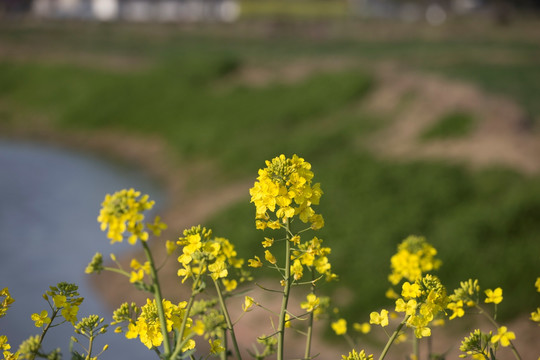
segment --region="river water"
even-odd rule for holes
[[[49,286],[62,281],[76,283],[79,287],[79,293],[85,299],[80,309],[78,318],[92,314],[103,316],[106,322],[110,322],[112,313],[92,290],[84,273],[85,267],[97,250],[106,256],[112,252],[118,254],[128,247],[127,243],[111,245],[99,228],[96,218],[105,194],[132,187],[150,195],[157,205],[163,204],[164,196],[152,181],[139,172],[86,154],[76,153],[55,147],[0,140],[0,288],[8,287],[12,296],[15,300],[5,317],[0,319],[0,335],[7,335],[14,352],[22,340],[40,332],[30,318],[31,314],[50,309],[42,296]],[[100,350],[106,342],[110,348],[99,358],[104,360],[156,358],[137,340],[129,340],[120,334],[114,334],[112,327],[108,333],[98,338],[96,348]],[[65,324],[49,331],[44,344],[45,351],[61,346],[65,358],[69,358],[69,337],[74,335],[72,325]],[[76,345],[75,349],[82,352],[81,348]]]

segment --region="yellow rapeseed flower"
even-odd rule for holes
[[[540,306],[536,311],[531,313],[531,317],[530,319],[535,322],[540,322]]]
[[[64,317],[66,321],[71,322],[73,325],[77,320],[77,316],[79,309],[78,305],[73,305],[69,303],[66,303],[61,311],[62,316]]]
[[[419,285],[415,283],[411,284],[409,282],[405,282],[402,286],[402,291],[401,295],[406,299],[413,298],[415,298],[421,295],[420,287]]]
[[[254,259],[248,259],[248,266],[251,267],[255,268],[262,267],[263,264],[258,256],[254,256]]]
[[[249,296],[245,296],[245,300],[243,305],[242,306],[243,311],[246,312],[250,311],[252,307],[255,303],[255,302],[253,298]]]
[[[507,332],[507,327],[503,326],[501,326],[498,330],[498,334],[495,335],[491,338],[491,342],[494,343],[500,342],[500,344],[504,347],[506,347],[510,345],[511,340],[512,340],[516,338],[514,332],[508,331]]]
[[[45,310],[44,310],[39,314],[35,313],[31,315],[31,319],[35,322],[35,326],[38,327],[38,328],[51,322],[51,320],[48,316],[48,312]]]
[[[370,315],[370,319],[369,323],[372,324],[379,325],[383,327],[387,326],[389,324],[388,315],[388,311],[384,309],[379,313],[377,312],[371,312]]]
[[[349,352],[348,356],[344,355],[342,355],[342,360],[373,360],[373,356],[372,354],[368,355],[366,355],[364,350],[361,350],[360,353],[357,353],[354,349],[350,352]]]
[[[336,321],[331,323],[331,326],[334,331],[337,335],[342,335],[346,334],[347,330],[347,323],[345,319],[340,319]]]
[[[265,259],[272,264],[276,264],[277,261],[275,257],[269,250],[265,250]]]
[[[307,301],[301,303],[300,306],[301,308],[306,310],[307,312],[311,312],[316,308],[319,306],[320,300],[315,294],[311,293],[307,295]]]
[[[485,293],[487,297],[485,300],[486,303],[490,303],[499,304],[503,299],[503,295],[502,297],[503,290],[499,287],[494,290],[488,289],[485,292]]]
[[[365,322],[361,324],[357,323],[354,323],[353,326],[354,330],[361,333],[366,334],[370,332],[371,331],[371,327],[369,323]]]

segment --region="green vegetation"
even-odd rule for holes
[[[439,119],[430,127],[421,134],[421,139],[425,140],[436,139],[459,138],[468,135],[473,128],[475,121],[472,115],[466,112],[455,111],[444,115]]]
[[[330,72],[318,72],[294,82],[271,81],[260,88],[233,82],[237,71],[250,64],[268,64],[279,67],[299,58],[351,57],[369,65],[387,59],[399,59],[410,66],[475,80],[482,86],[513,96],[537,117],[540,111],[532,97],[540,92],[540,74],[537,70],[540,50],[530,39],[454,38],[442,33],[437,42],[421,32],[415,39],[410,29],[397,26],[387,38],[372,40],[366,35],[313,39],[298,34],[285,38],[281,32],[266,38],[243,22],[223,32],[210,26],[196,30],[149,26],[145,29],[104,25],[80,29],[74,25],[18,28],[12,27],[0,33],[0,42],[8,46],[45,46],[53,44],[60,54],[82,53],[102,57],[119,57],[137,66],[101,67],[86,63],[28,60],[23,63],[8,59],[0,63],[0,122],[41,116],[51,120],[55,126],[79,129],[112,129],[141,134],[154,134],[163,137],[188,161],[213,160],[225,178],[252,176],[269,159],[281,153],[301,155],[311,162],[325,193],[319,210],[327,221],[320,235],[333,248],[332,261],[342,279],[338,285],[362,290],[346,311],[358,311],[362,316],[380,305],[381,296],[387,288],[388,260],[399,242],[410,234],[424,235],[438,250],[444,265],[439,272],[445,283],[457,286],[459,280],[477,277],[486,288],[500,286],[505,290],[505,303],[498,309],[503,316],[515,315],[523,309],[532,310],[537,305],[533,285],[538,273],[540,222],[540,184],[537,178],[528,178],[503,169],[476,171],[434,162],[398,163],[377,159],[362,148],[362,139],[384,123],[362,107],[362,100],[376,84],[367,70],[352,68]],[[259,249],[264,233],[245,224],[253,223],[253,206],[244,202],[233,206],[211,220],[208,225],[236,243],[241,256],[250,257]],[[455,135],[455,130],[465,131],[472,121],[466,114],[453,115],[438,124],[453,123],[442,133]],[[475,72],[483,60],[501,53],[512,55],[504,64],[483,67],[483,72]],[[526,68],[528,80],[511,87],[504,86],[510,76]],[[432,131],[440,137],[440,129]]]

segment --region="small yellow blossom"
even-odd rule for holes
[[[453,313],[450,317],[449,319],[451,320],[457,317],[463,317],[465,313],[464,309],[463,308],[463,301],[461,300],[458,301],[449,303],[447,307],[448,309],[453,311]]]
[[[130,283],[134,283],[142,281],[144,277],[144,271],[141,269],[137,271],[131,271],[130,276]]]
[[[64,306],[66,302],[66,296],[62,295],[54,295],[53,298],[54,305],[58,308],[60,308]]]
[[[225,349],[225,348],[221,346],[221,340],[217,339],[213,341],[211,339],[209,340],[210,346],[210,353],[213,354],[218,354],[226,350]]]
[[[402,291],[401,295],[406,299],[411,298],[415,298],[421,295],[420,287],[419,285],[415,283],[411,284],[409,282],[405,282],[402,286]]]
[[[269,250],[265,250],[265,259],[269,262],[274,265],[277,261],[275,257]]]
[[[536,279],[535,286],[537,290],[537,292],[540,292],[540,277],[539,277]]]
[[[205,331],[205,327],[204,323],[200,320],[198,320],[194,323],[196,324],[190,329],[199,336],[201,336],[203,335]]]
[[[503,299],[503,295],[502,297],[503,290],[499,287],[494,290],[488,289],[485,292],[485,293],[487,297],[485,301],[486,303],[490,303],[499,304]]]
[[[35,322],[35,326],[38,327],[38,328],[51,322],[51,320],[48,316],[48,312],[45,310],[44,310],[39,314],[35,313],[31,315],[31,319]]]
[[[334,331],[337,335],[342,335],[346,334],[347,330],[347,323],[345,319],[340,319],[336,321],[331,323],[331,326]]]
[[[366,334],[370,332],[371,331],[371,327],[369,323],[365,322],[361,324],[357,323],[354,323],[353,326],[354,330],[361,333]]]
[[[532,312],[531,314],[531,318],[530,319],[535,322],[540,322],[540,307],[538,308],[537,308],[536,312]]]
[[[275,239],[266,237],[263,239],[265,239],[262,243],[262,244],[264,248],[271,247],[273,245],[274,241],[274,240]]]
[[[300,307],[308,312],[312,312],[313,310],[319,306],[320,300],[315,294],[311,293],[307,295],[307,301],[300,304]]]
[[[174,252],[177,248],[176,242],[169,240],[167,240],[166,243],[166,249],[167,255],[170,255],[174,253]]]
[[[285,328],[289,328],[291,327],[291,323],[290,319],[291,317],[288,312],[287,314],[286,312],[285,317]]]
[[[291,266],[291,272],[293,275],[294,280],[298,281],[299,280],[302,278],[303,274],[303,268],[302,264],[300,260],[296,259]]]
[[[147,225],[148,229],[152,231],[152,233],[156,236],[161,236],[162,231],[167,229],[167,225],[163,222],[161,220],[160,216],[156,216],[153,223],[148,223]]]
[[[385,293],[385,297],[389,299],[397,299],[399,296],[395,291],[393,288],[389,288]]]
[[[383,327],[387,326],[389,322],[388,317],[388,311],[384,309],[379,313],[373,311],[370,315],[370,319],[369,323],[371,324],[380,325]]]
[[[504,347],[506,347],[510,345],[511,340],[515,339],[516,338],[514,332],[508,331],[507,332],[507,327],[503,326],[501,326],[498,330],[498,334],[494,335],[491,340],[492,344],[493,343],[501,342],[499,343]]]
[[[3,335],[0,335],[0,350],[10,350],[11,348],[12,347],[8,344],[8,340],[7,336]]]
[[[225,287],[226,292],[230,292],[236,289],[238,284],[236,280],[235,279],[231,280],[227,279],[222,279],[222,282]]]
[[[249,296],[245,296],[245,300],[243,306],[242,304],[242,308],[244,312],[247,312],[251,310],[252,306],[256,304],[253,298]]]
[[[62,316],[64,317],[66,321],[71,322],[73,325],[77,320],[77,315],[79,310],[78,306],[67,303],[66,303],[63,308],[61,312]]]
[[[341,360],[373,360],[373,356],[372,354],[368,355],[366,355],[364,350],[361,350],[360,353],[357,353],[354,349],[350,352],[349,352],[348,356],[344,355],[343,354]]]
[[[0,303],[0,318],[4,316],[7,312],[7,311],[11,304],[15,301],[11,296],[9,292],[9,289],[7,287],[0,290],[0,298],[4,298]]]
[[[411,299],[407,302],[400,298],[401,299],[396,300],[396,304],[395,311],[398,312],[404,312],[409,316],[415,313],[416,312],[417,304],[416,300],[412,299]]]
[[[254,259],[248,259],[248,266],[251,267],[255,268],[262,267],[263,264],[258,256],[255,256]]]

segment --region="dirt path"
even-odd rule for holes
[[[377,72],[378,86],[366,102],[368,110],[381,114],[391,119],[390,123],[368,141],[368,147],[378,156],[385,156],[404,160],[428,158],[464,163],[473,167],[483,167],[493,165],[500,165],[531,174],[540,172],[540,133],[534,129],[532,119],[513,101],[505,97],[488,94],[469,84],[445,79],[438,76],[422,74],[402,69],[392,64],[380,66]],[[422,132],[444,115],[456,111],[463,111],[470,114],[478,121],[472,133],[460,139],[423,141],[419,139]]]

